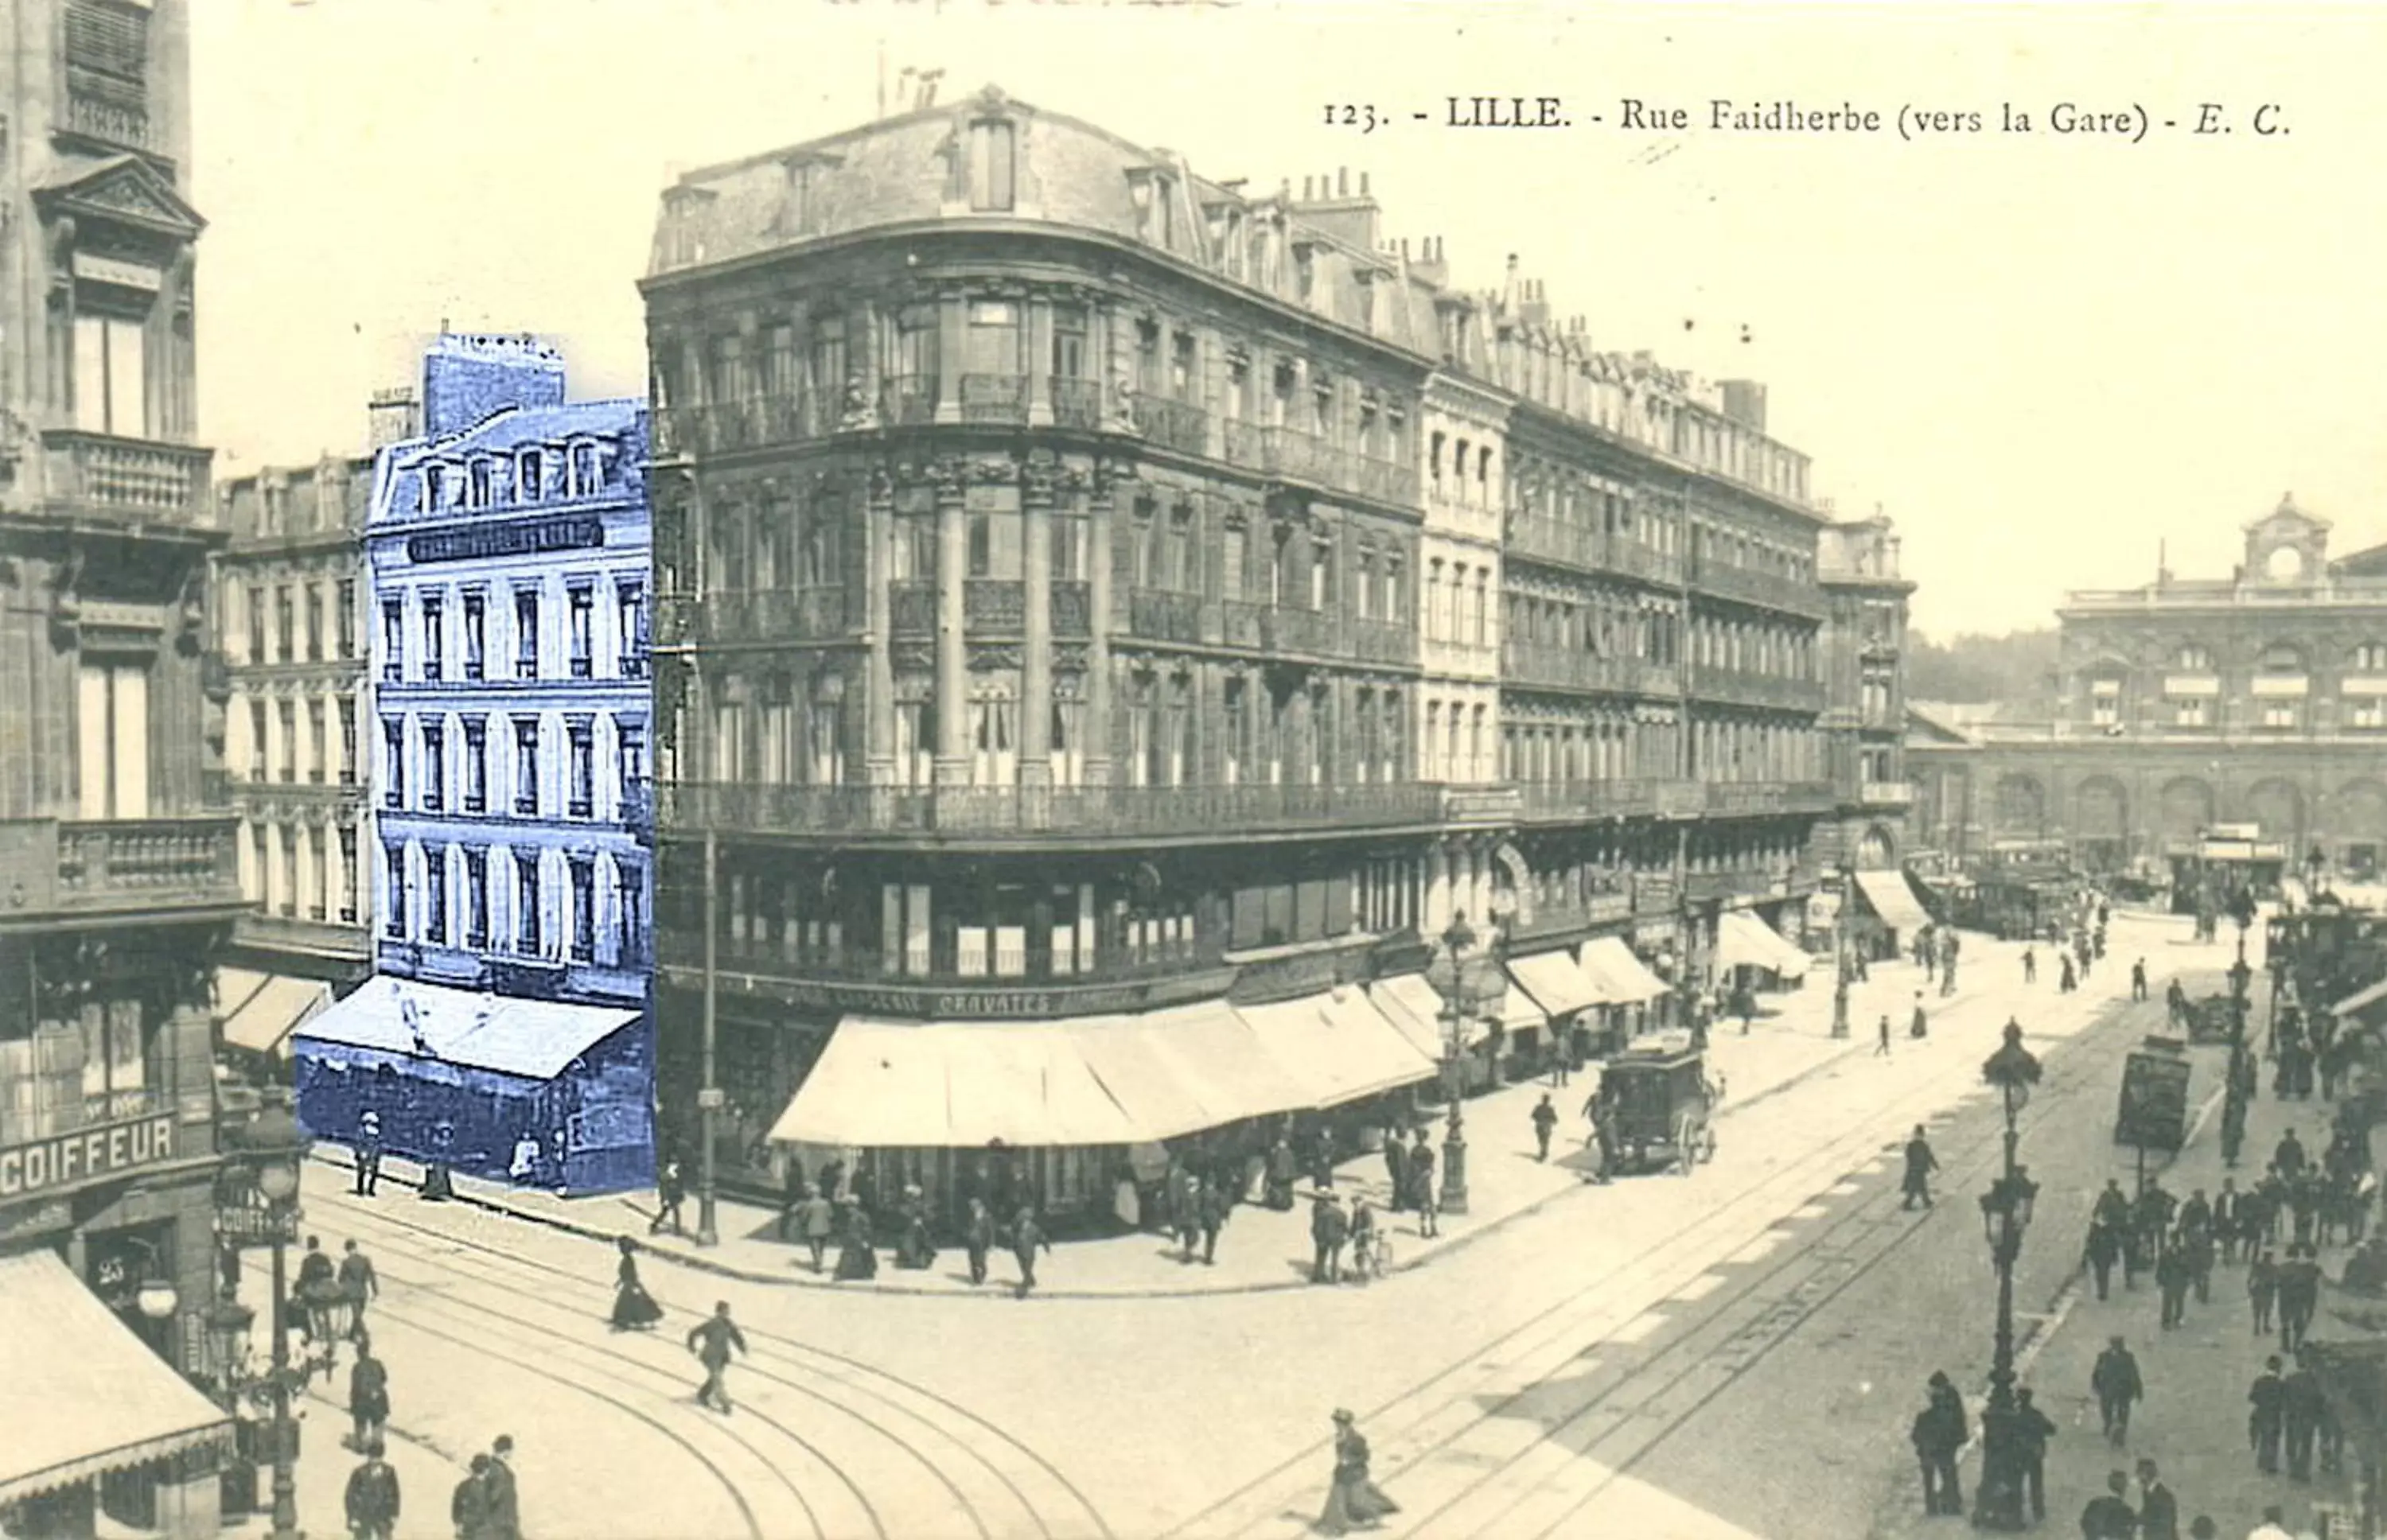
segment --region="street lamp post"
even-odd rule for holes
[[[1479,937],[1461,914],[1456,914],[1427,968],[1427,981],[1444,1000],[1446,1034],[1445,1068],[1447,1117],[1444,1138],[1440,1210],[1462,1216],[1469,1207],[1463,1116],[1465,1028],[1471,1009],[1487,1009],[1506,992],[1499,976],[1499,933],[1496,927],[1479,948]]]
[[[1853,865],[1844,862],[1839,869],[1840,884],[1839,903],[1833,917],[1835,969],[1831,1037],[1843,1040],[1851,1034],[1849,1010],[1850,988],[1848,929],[1848,914],[1853,899],[1855,881]]]
[[[1984,1064],[1984,1080],[2001,1091],[2004,1121],[2002,1170],[1980,1200],[1985,1230],[1999,1280],[1990,1395],[1982,1420],[1984,1458],[1973,1518],[1975,1528],[2008,1532],[2027,1528],[2023,1508],[2022,1463],[2017,1458],[2013,1278],[2038,1189],[2017,1160],[2019,1117],[2042,1072],[2039,1060],[2022,1046],[2023,1029],[2011,1019],[2004,1029],[2004,1042]]]
[[[285,1272],[287,1242],[297,1229],[301,1168],[309,1142],[280,1095],[275,1097],[242,1130],[238,1142],[257,1191],[263,1198],[271,1247],[271,1369],[263,1385],[273,1414],[272,1540],[301,1540],[296,1510],[294,1462],[297,1451],[297,1430],[291,1415],[292,1391],[312,1372],[313,1364],[295,1372],[288,1355],[288,1285]],[[211,1323],[221,1321],[230,1348],[234,1322],[232,1311],[220,1309]],[[228,1352],[224,1371],[227,1387],[237,1387],[232,1362],[237,1352]],[[239,1311],[239,1327],[245,1329],[249,1313]]]

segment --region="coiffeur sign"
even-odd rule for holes
[[[0,1147],[0,1199],[17,1197],[170,1160],[174,1156],[174,1119],[169,1115],[88,1129],[49,1139]]]

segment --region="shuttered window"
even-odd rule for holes
[[[65,44],[67,63],[133,82],[145,81],[148,56],[147,12],[137,8],[103,0],[69,0],[65,16]]]

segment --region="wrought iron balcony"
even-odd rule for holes
[[[1193,455],[1207,454],[1207,412],[1193,403],[1151,395],[1137,395],[1130,398],[1130,416],[1137,430],[1147,441]]]
[[[1028,421],[1029,377],[1025,375],[966,373],[959,379],[961,419],[966,423],[1023,424]]]
[[[69,61],[64,120],[58,126],[67,133],[111,145],[145,151],[159,147],[158,137],[150,118],[145,92],[137,85],[130,85]]]
[[[1055,375],[1048,381],[1055,423],[1058,426],[1090,431],[1099,428],[1101,422],[1101,384],[1094,380]]]
[[[1671,587],[1682,582],[1681,560],[1633,539],[1538,515],[1518,514],[1507,520],[1505,548],[1511,554],[1593,573],[1623,574]]]
[[[1859,801],[1862,805],[1871,807],[1901,807],[1910,804],[1913,800],[1913,790],[1912,784],[1904,781],[1872,781],[1861,784],[1859,790]]]
[[[947,788],[824,787],[685,783],[658,788],[658,817],[665,832],[711,827],[724,831],[833,840],[862,835],[924,838],[1066,839],[1103,836],[1224,835],[1334,827],[1429,826],[1440,817],[1440,787],[1433,783],[1140,787]]]
[[[1825,688],[1820,681],[1792,678],[1747,671],[1699,666],[1693,672],[1690,694],[1696,699],[1806,713],[1821,712],[1825,704]]]
[[[43,433],[46,499],[55,509],[70,514],[130,523],[164,524],[195,530],[215,529],[219,521],[209,478],[213,449],[72,430],[53,430]]]
[[[1800,616],[1821,618],[1826,612],[1826,602],[1819,586],[1773,574],[1713,562],[1702,562],[1693,565],[1690,581],[1698,592]]]
[[[1507,638],[1501,645],[1501,666],[1504,682],[1531,687],[1673,697],[1679,689],[1679,675],[1673,667],[1639,659],[1599,656],[1579,649]]]
[[[1703,790],[1698,783],[1652,777],[1521,783],[1521,816],[1534,821],[1584,821],[1607,818],[1687,816],[1704,809]]]
[[[1748,815],[1821,813],[1829,811],[1838,803],[1830,782],[1717,781],[1706,783],[1706,812],[1718,815]]]
[[[1766,896],[1778,887],[1787,890],[1789,874],[1761,871],[1727,871],[1688,874],[1684,882],[1684,895],[1692,903],[1738,898],[1757,898]]]

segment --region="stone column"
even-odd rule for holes
[[[934,777],[938,786],[966,784],[969,769],[967,726],[966,607],[966,495],[958,465],[941,477],[937,489],[938,590],[935,663],[936,734]]]
[[[1106,473],[1099,471],[1088,502],[1090,621],[1085,692],[1083,776],[1088,787],[1108,786],[1112,778],[1112,669],[1109,642],[1111,625],[1112,536],[1115,522],[1115,492]]]
[[[1452,916],[1451,895],[1451,865],[1448,847],[1437,839],[1429,846],[1425,865],[1425,889],[1423,905],[1422,927],[1428,937],[1438,937],[1447,928]]]
[[[940,423],[959,423],[962,419],[959,382],[963,369],[967,330],[967,297],[959,290],[949,290],[939,297],[940,334],[938,354],[938,377],[934,420]]]
[[[865,518],[865,625],[867,648],[864,709],[866,714],[862,777],[869,785],[891,785],[895,779],[895,758],[890,579],[893,486],[884,472],[874,472],[870,477]]]
[[[1050,471],[1032,466],[1022,482],[1024,528],[1024,621],[1019,715],[1020,786],[1049,787],[1051,779],[1052,622],[1052,524],[1055,489]],[[1050,307],[1042,298],[1035,302],[1039,326],[1049,329]],[[1035,376],[1041,389],[1043,375]]]
[[[1475,885],[1474,912],[1483,917],[1487,927],[1494,912],[1493,901],[1495,887],[1490,843],[1484,839],[1479,839],[1471,843],[1471,856]]]

